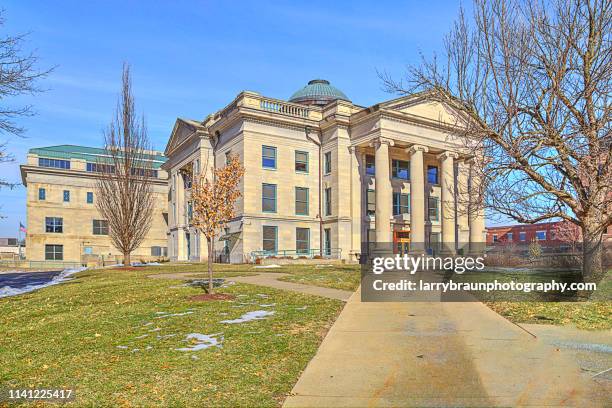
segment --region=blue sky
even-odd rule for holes
[[[313,1],[299,2],[115,1],[8,1],[3,3],[5,22],[1,35],[30,32],[26,46],[40,57],[40,67],[57,67],[41,84],[48,89],[45,93],[12,101],[10,103],[32,103],[38,115],[19,121],[27,130],[25,139],[0,135],[0,141],[9,138],[9,148],[17,161],[0,165],[3,178],[20,182],[19,165],[24,161],[29,148],[60,144],[101,145],[103,129],[111,119],[118,95],[122,62],[131,63],[137,109],[145,115],[151,140],[156,148],[163,150],[177,116],[200,119],[226,105],[242,90],[255,90],[267,96],[285,99],[313,78],[327,78],[357,104],[370,105],[392,97],[383,91],[375,70],[385,70],[399,78],[407,64],[418,62],[420,51],[428,55],[441,49],[443,36],[448,30],[458,11],[460,1],[352,2]],[[25,188],[19,187],[13,190],[0,189],[0,213],[7,218],[0,219],[0,236],[16,236],[19,220],[25,222]]]

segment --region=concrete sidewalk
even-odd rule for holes
[[[303,284],[277,280],[280,278],[291,275],[286,273],[261,273],[254,276],[233,277],[228,279],[238,282],[270,287],[278,289],[297,292],[346,301],[352,296],[354,292],[350,291]]]
[[[270,287],[283,290],[291,291],[346,301],[352,296],[354,292],[343,290],[283,281],[277,279],[292,275],[285,273],[258,273],[257,275],[247,276],[241,276],[226,278],[228,281],[232,281],[250,284]],[[203,273],[195,272],[187,272],[185,273],[153,274],[148,276],[149,278],[162,279],[192,279],[204,277]]]
[[[394,406],[610,406],[610,389],[591,380],[567,355],[506,320],[478,302],[451,303],[427,302],[361,303],[359,290],[349,300],[343,311],[286,400],[284,407],[339,406],[343,407]]]

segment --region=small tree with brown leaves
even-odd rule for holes
[[[206,237],[208,250],[208,293],[213,293],[213,259],[214,239],[221,230],[235,215],[235,202],[242,195],[238,187],[245,170],[236,155],[229,158],[226,166],[214,169],[212,173],[212,179],[207,177],[208,169],[204,168],[203,173],[196,176],[191,189],[191,197],[193,205],[193,225]]]
[[[118,103],[115,117],[104,134],[106,157],[98,160],[94,167],[98,173],[96,184],[96,207],[108,223],[110,239],[115,247],[122,252],[124,259],[124,266],[129,266],[131,253],[140,246],[151,226],[154,203],[151,186],[154,175],[151,161],[147,159],[150,148],[144,119],[136,118],[134,99],[132,93],[129,66],[124,64],[122,80],[122,92]]]

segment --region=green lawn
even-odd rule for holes
[[[489,295],[478,296],[491,309],[515,323],[531,323],[561,325],[573,325],[581,329],[592,330],[607,330],[612,329],[612,269],[598,285],[598,289],[586,300],[571,299],[571,301],[560,302],[556,301],[540,301],[542,297],[550,299],[550,296],[536,293],[522,294],[512,294],[521,301],[508,299],[508,293],[502,294],[506,300],[492,300]],[[524,274],[507,274],[503,275],[495,274],[496,279],[521,281],[526,279]],[[538,278],[544,280],[551,280],[550,275],[543,275]],[[494,279],[491,277],[483,281]],[[528,278],[531,282],[534,278]]]
[[[226,276],[247,276],[260,273],[281,273],[290,274],[290,276],[280,278],[279,280],[352,291],[356,290],[360,283],[360,266],[354,264],[342,265],[344,264],[312,265],[282,265],[277,268],[258,268],[252,265],[246,264],[239,265],[219,264],[215,264],[214,269],[215,273],[222,273]],[[198,274],[197,278],[207,277],[207,270],[205,264],[167,264],[161,273],[191,273]],[[142,272],[151,273],[159,273],[159,267],[142,267]]]
[[[318,267],[314,266],[294,265],[287,267],[275,268],[274,271],[288,273],[292,275],[281,278],[280,280],[317,286],[329,287],[337,289],[353,291],[357,289],[360,284],[360,269],[359,265],[342,265],[322,266]]]
[[[75,405],[135,406],[161,405],[170,406],[279,406],[317,349],[323,336],[342,308],[343,302],[318,297],[242,284],[231,285],[219,291],[238,296],[233,301],[193,302],[187,299],[202,290],[182,286],[183,281],[147,278],[148,273],[204,272],[204,265],[171,266],[166,265],[130,271],[106,270],[85,271],[69,282],[17,297],[0,299],[0,388],[72,388],[76,390]],[[187,352],[175,350],[191,345],[184,340],[189,333],[215,334],[222,346]],[[223,324],[221,320],[235,319],[247,312],[256,310],[275,311],[265,319],[236,324]],[[247,267],[220,266],[217,277],[246,273]],[[166,317],[156,312],[176,313],[181,315]]]

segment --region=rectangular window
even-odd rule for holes
[[[308,173],[309,169],[309,156],[308,152],[299,151],[295,151],[295,171],[297,172]]]
[[[51,159],[47,158],[39,158],[39,166],[41,167],[56,168],[66,169],[70,169],[70,161],[68,160]]]
[[[46,192],[45,188],[39,188],[38,191],[38,196],[39,200],[45,200],[46,198]]]
[[[526,232],[519,232],[519,240],[522,241],[526,241]]]
[[[268,251],[276,253],[277,251],[277,234],[278,228],[275,226],[263,226],[263,237],[262,248],[264,251]]]
[[[296,250],[297,254],[308,254],[310,251],[310,228],[296,228]]]
[[[108,221],[106,220],[95,220],[94,218],[93,223],[93,235],[108,235]]]
[[[536,231],[536,240],[541,241],[543,241],[547,239],[547,232],[545,231]]]
[[[405,180],[409,180],[409,161],[397,160],[393,159],[392,162],[392,177],[395,178]]]
[[[115,172],[115,167],[112,165],[88,162],[87,164],[86,162],[86,171],[91,172],[107,173],[111,173]]]
[[[507,241],[511,241],[509,242],[513,241],[513,234],[514,233],[511,232],[507,233],[506,238],[507,236]]]
[[[45,220],[45,232],[50,233],[63,233],[63,218],[59,217],[46,217]]]
[[[262,211],[265,212],[275,213],[277,211],[276,196],[276,190],[277,186],[274,184],[265,184],[265,182],[262,186]]]
[[[366,170],[366,175],[369,175],[374,176],[375,174],[375,156],[371,155],[366,155],[366,166],[365,164]]]
[[[162,248],[158,246],[152,246],[151,249],[151,256],[161,257],[162,255]]]
[[[498,236],[497,234],[493,234],[492,239],[493,237],[493,242],[496,243],[498,242]]]
[[[229,165],[231,158],[231,150],[227,150],[229,151],[225,152],[225,164],[228,165]]]
[[[375,190],[368,189],[367,192],[367,215],[375,215],[376,207],[376,199]]]
[[[188,201],[187,204],[187,222],[189,223],[192,221],[193,217],[193,203],[190,201]]]
[[[427,173],[428,183],[431,184],[439,184],[438,167],[436,166],[428,166],[427,169]]]
[[[158,176],[158,171],[153,169],[147,168],[142,168],[138,167],[140,168],[131,168],[131,174],[137,176],[142,177],[157,178]]]
[[[332,156],[331,152],[326,152],[324,155],[324,174],[330,174],[332,170]]]
[[[87,197],[86,199],[88,204],[92,204],[93,202],[93,192],[87,192]]]
[[[48,260],[63,260],[63,245],[59,245],[47,244],[45,246],[45,259]]]
[[[429,197],[428,200],[428,211],[429,221],[438,221],[439,219],[439,213],[438,198],[434,197]]]
[[[406,214],[410,213],[409,208],[410,198],[409,194],[395,193],[394,191],[393,196],[393,215]]]
[[[325,189],[324,194],[324,199],[325,199],[324,203],[324,207],[325,215],[327,216],[331,216],[332,214],[332,189],[333,188],[329,187]]]
[[[309,188],[295,187],[295,211],[296,215],[309,215]]]
[[[277,157],[277,151],[276,147],[266,146],[262,146],[262,168],[276,169],[277,165],[276,161]]]
[[[70,191],[66,190],[64,190],[63,193],[63,201],[66,202],[70,202]]]
[[[83,251],[85,255],[92,255],[93,253],[93,248],[90,246],[86,246]]]

